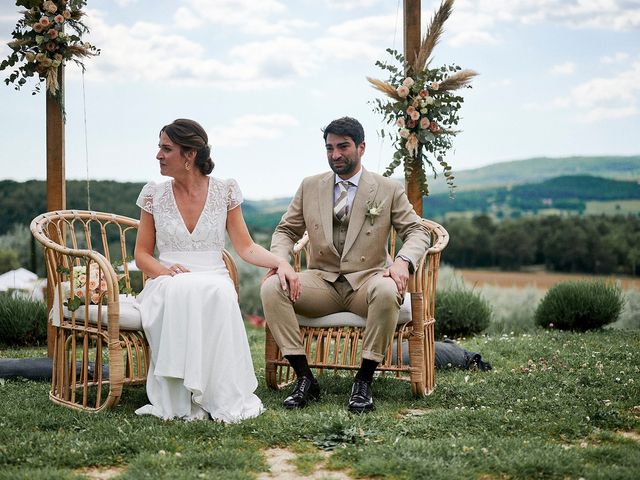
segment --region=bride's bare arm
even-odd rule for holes
[[[289,288],[289,296],[293,302],[297,299],[300,293],[300,286],[297,274],[286,260],[275,255],[253,241],[250,235],[243,217],[240,205],[228,211],[226,227],[229,237],[234,248],[240,257],[245,261],[254,265],[267,268],[276,269],[283,289]]]
[[[153,278],[162,275],[172,275],[172,271],[160,263],[153,255],[155,244],[155,223],[152,215],[141,209],[141,216],[136,239],[135,254],[135,259],[137,267],[145,273],[148,277]]]

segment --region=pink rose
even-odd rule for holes
[[[411,77],[404,78],[403,85],[409,88],[414,85],[415,82],[414,81]]]
[[[427,90],[421,90],[419,93],[420,96],[424,98],[425,98],[429,95]]]
[[[39,23],[35,23],[32,28],[37,33],[41,33],[43,30],[43,26]]]
[[[81,298],[85,298],[85,290],[81,288],[79,288],[75,290],[74,295]]]
[[[412,105],[410,105],[406,110],[407,115],[411,116],[411,113],[415,111],[416,110],[414,106]]]
[[[416,128],[415,127],[417,123],[414,119],[408,121],[407,126],[410,129]]]
[[[91,303],[96,304],[98,304],[100,300],[100,294],[98,293],[93,293],[91,296]]]
[[[401,128],[404,128],[405,126],[405,118],[403,117],[401,117],[396,120],[396,125]]]
[[[47,1],[45,1],[43,5],[43,8],[50,13],[54,13],[57,11],[57,7],[55,3],[53,1],[49,0]]]
[[[420,116],[420,113],[416,110],[414,109],[410,114],[411,119],[415,121],[419,120]]]
[[[58,49],[58,47],[55,42],[51,41],[50,41],[46,43],[46,49],[51,52],[52,52]]]
[[[439,129],[439,127],[435,121],[431,121],[429,125],[429,130],[433,133],[437,132]]]
[[[62,12],[63,17],[68,20],[69,19],[71,18],[71,12],[68,10],[66,10]]]
[[[399,135],[403,138],[408,138],[410,134],[410,131],[405,128],[404,128],[399,131]]]
[[[404,98],[408,96],[409,92],[409,88],[403,85],[399,87],[398,86],[397,91],[398,95],[402,98]]]
[[[102,291],[106,291],[107,289],[107,285],[105,280],[101,280],[100,283],[100,290]]]
[[[419,125],[420,129],[426,129],[429,127],[430,123],[428,118],[424,117],[420,119],[420,121]]]
[[[50,26],[50,22],[48,18],[49,17],[43,16],[40,20],[39,22],[43,28]]]
[[[54,17],[54,21],[59,24],[60,24],[64,23],[65,19],[64,16],[59,14]]]
[[[95,290],[98,286],[99,285],[97,281],[92,279],[92,280],[89,281],[89,289],[91,290]]]
[[[58,31],[52,28],[53,29],[49,29],[47,33],[51,39],[53,39],[57,38],[58,34]]]
[[[437,91],[439,88],[439,83],[437,82],[432,82],[431,85],[431,89]]]

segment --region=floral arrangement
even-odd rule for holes
[[[380,215],[384,206],[384,200],[380,203],[373,201],[369,201],[366,203],[367,211],[365,215],[370,221],[371,225],[373,225],[376,217]]]
[[[436,177],[436,162],[441,166],[448,185],[452,191],[454,187],[451,167],[444,159],[444,155],[452,146],[452,137],[459,133],[455,129],[459,121],[459,111],[463,102],[463,97],[453,92],[464,87],[470,88],[470,80],[478,74],[471,70],[464,70],[455,64],[433,68],[430,65],[432,52],[443,31],[443,24],[450,15],[454,0],[444,0],[431,22],[414,61],[408,63],[403,55],[392,49],[386,49],[401,66],[378,61],[376,65],[391,74],[387,82],[367,77],[368,81],[378,90],[384,93],[389,99],[376,99],[374,111],[382,114],[386,122],[394,127],[393,132],[387,132],[396,150],[393,160],[385,172],[384,176],[390,176],[400,164],[404,162],[405,178],[415,175],[419,182],[422,193],[428,195],[428,185],[425,172],[427,165]],[[385,131],[381,130],[381,136],[385,138]]]
[[[48,92],[60,100],[59,69],[66,61],[72,61],[84,68],[81,58],[100,54],[99,50],[92,45],[81,40],[81,35],[89,31],[80,20],[84,14],[81,9],[85,6],[87,0],[16,0],[16,6],[21,6],[27,9],[21,12],[23,16],[18,22],[12,34],[13,40],[7,44],[13,50],[8,58],[0,63],[0,70],[17,67],[5,80],[6,84],[14,83],[17,90],[26,84],[28,78],[38,75],[40,81],[45,80]],[[67,25],[72,32],[64,32]],[[35,88],[34,95],[39,89],[39,83]]]
[[[70,281],[63,284],[63,298],[68,299],[63,303],[71,311],[75,311],[82,305],[87,304],[87,301],[92,304],[97,304],[101,303],[107,290],[107,284],[97,264],[91,262],[87,276],[87,266],[74,266],[72,272],[68,269],[62,269],[61,272],[70,276]]]

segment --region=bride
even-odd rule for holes
[[[212,419],[227,422],[236,422],[259,415],[264,409],[260,399],[253,393],[257,384],[248,343],[233,283],[225,267],[222,256],[226,231],[236,251],[242,259],[252,264],[273,269],[279,276],[281,285],[293,302],[300,294],[297,275],[289,264],[252,241],[241,212],[242,195],[236,180],[222,180],[208,176],[213,169],[207,133],[196,121],[179,119],[160,129],[158,158],[161,174],[174,179],[157,184],[149,183],[144,186],[137,201],[141,215],[135,250],[136,265],[150,278],[136,300],[151,353],[147,382],[147,393],[150,404],[140,408],[135,412],[140,415],[150,414],[161,418]],[[153,256],[157,248],[158,260]]]

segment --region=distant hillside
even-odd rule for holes
[[[640,178],[640,156],[621,156],[577,157],[551,158],[544,157],[498,163],[475,169],[455,171],[456,192],[476,190],[483,188],[497,187],[530,183],[537,183],[555,177],[577,175],[589,175],[620,180],[632,180]],[[440,177],[437,181],[430,182],[430,191],[434,194],[447,192],[447,187]]]
[[[495,212],[497,217],[516,215],[520,212],[537,213],[559,210],[590,214],[590,209],[603,213],[638,213],[639,209],[636,182],[640,177],[640,156],[620,157],[602,157],[539,158],[501,163],[473,170],[463,170],[456,173],[456,199],[449,199],[444,183],[430,182],[431,194],[425,201],[425,214],[434,219],[451,212]],[[14,223],[28,225],[33,218],[46,209],[46,182],[33,180],[24,182],[0,180],[0,235],[5,234]],[[105,181],[90,181],[91,209],[101,211],[109,211],[138,218],[139,208],[134,204],[144,183]],[[290,197],[265,201],[244,201],[243,210],[248,226],[255,232],[271,232],[289,203]],[[71,180],[67,182],[67,208],[87,209],[87,187],[85,181]],[[552,181],[556,177],[566,177]],[[624,180],[628,182],[615,183]]]
[[[517,216],[524,214],[555,213],[563,212],[580,214],[587,213],[607,213],[602,206],[613,203],[612,213],[627,213],[640,214],[640,184],[636,181],[621,181],[587,175],[555,177],[542,182],[458,192],[453,199],[446,193],[432,195],[424,199],[424,212],[429,218],[440,219],[451,213],[489,213],[499,218]]]
[[[46,181],[32,180],[24,182],[17,182],[9,180],[0,180],[0,235],[4,234],[16,223],[28,226],[33,218],[46,210]],[[135,203],[144,183],[138,183],[107,181],[91,181],[89,185],[92,210],[110,212],[135,218],[139,218],[140,210]],[[289,203],[289,199],[266,201],[256,201],[246,200],[243,204],[243,211],[250,228],[260,231],[271,232]],[[87,182],[76,180],[68,180],[66,183],[67,209],[87,210]]]

